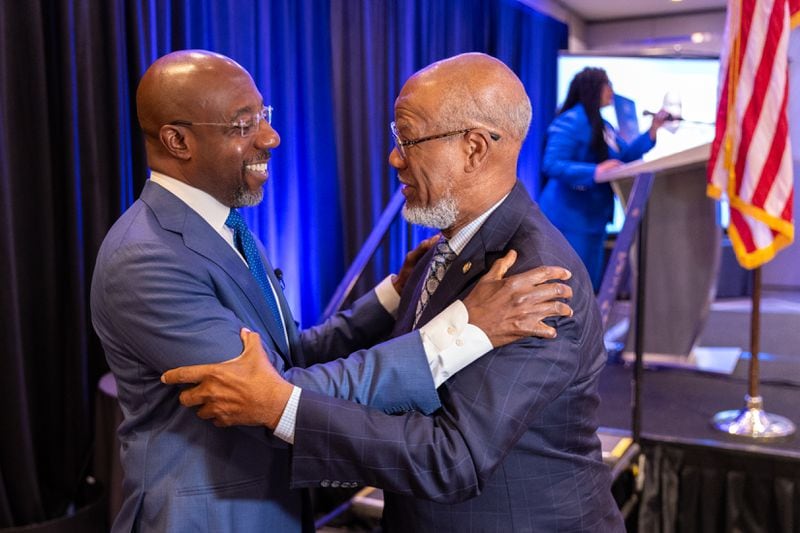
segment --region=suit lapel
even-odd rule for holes
[[[433,247],[418,261],[411,275],[407,281],[402,294],[398,310],[398,317],[393,328],[392,337],[400,335],[411,331],[415,316],[417,302],[422,289],[423,284],[427,276],[434,253]]]
[[[185,246],[195,252],[216,264],[229,275],[261,318],[263,327],[269,334],[282,357],[288,365],[292,365],[287,344],[276,320],[263,297],[260,287],[243,261],[221,236],[200,216],[175,196],[156,184],[148,181],[140,198],[150,206],[164,229],[182,235]],[[277,283],[268,260],[264,265],[272,282]],[[282,308],[287,321],[292,320],[291,314]]]
[[[278,328],[278,323],[273,323],[275,331],[270,330],[271,335],[275,335],[281,338],[280,345],[282,350],[287,354],[291,353],[290,347],[292,344],[293,337],[297,335],[292,313],[287,302],[280,282],[274,274],[274,270],[259,242],[258,244],[261,258],[263,263],[270,283],[274,289],[284,321],[283,327],[286,329],[286,339]],[[273,312],[269,311],[269,316],[273,316]],[[289,345],[285,344],[288,339]]]
[[[446,308],[456,299],[463,298],[483,274],[489,270],[494,261],[504,255],[508,242],[529,209],[532,202],[524,186],[518,181],[502,204],[492,213],[450,266],[446,274],[423,313],[417,326],[423,325]],[[406,306],[400,308],[406,310],[402,324],[399,318],[395,331],[397,335],[411,330],[417,302],[433,253],[429,252],[425,257],[426,261],[424,265],[418,264],[414,272],[414,276],[419,276],[415,289]]]
[[[267,273],[271,283],[273,283],[278,297],[278,303],[284,318],[284,325],[289,344],[288,353],[290,353],[294,366],[306,367],[305,360],[299,347],[299,339],[300,335],[297,324],[294,319],[289,305],[283,290],[282,283],[277,278],[274,273],[274,269],[270,266]],[[269,264],[265,257],[265,264]],[[262,257],[265,256],[262,251]]]
[[[269,331],[270,335],[279,347],[283,354],[290,355],[290,350],[287,341],[289,337],[288,323],[293,322],[293,318],[284,297],[282,289],[279,282],[274,274],[274,269],[261,248],[260,242],[259,245],[259,253],[268,278],[271,285],[277,298],[285,324],[282,325],[278,322],[280,317],[276,317],[263,298],[261,289],[259,288],[257,295],[252,296],[257,299],[263,304],[262,311],[262,316],[268,317],[265,321]],[[248,268],[247,272],[250,277],[257,287],[258,285]],[[286,335],[285,337],[283,331],[286,328]]]

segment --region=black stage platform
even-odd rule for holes
[[[784,440],[763,442],[739,438],[719,432],[711,426],[710,420],[718,411],[743,408],[747,385],[742,368],[746,368],[747,360],[743,358],[731,376],[674,368],[644,369],[642,384],[642,432],[641,447],[646,458],[644,482],[641,503],[628,520],[629,529],[647,532],[800,532],[800,438],[797,434]],[[765,357],[761,364],[763,375],[774,378],[761,383],[760,391],[766,412],[782,415],[800,426],[800,387],[794,378],[800,373],[800,358]],[[602,373],[599,425],[617,432],[631,430],[632,366],[610,363]]]
[[[644,368],[642,384],[642,436],[649,440],[694,445],[700,445],[789,458],[800,461],[800,438],[796,435],[784,441],[766,443],[740,439],[715,430],[709,422],[718,411],[743,408],[748,380],[736,376],[739,371],[730,376],[681,369],[661,368]],[[600,383],[601,402],[599,410],[599,424],[604,427],[631,430],[631,397],[632,367],[620,364],[609,364],[604,371]],[[800,420],[800,386],[787,384],[783,385],[762,382],[760,388],[766,411],[787,417],[797,424]],[[761,361],[762,373],[772,373],[768,361]],[[800,361],[791,367],[800,369]]]

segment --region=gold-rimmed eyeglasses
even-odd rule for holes
[[[263,106],[261,110],[255,113],[242,115],[239,119],[228,123],[208,122],[195,122],[183,120],[176,120],[168,123],[172,125],[195,126],[218,126],[227,127],[239,130],[241,137],[248,137],[256,133],[259,129],[261,121],[265,121],[269,124],[271,124],[273,109],[272,105]]]

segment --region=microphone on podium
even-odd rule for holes
[[[670,113],[668,113],[666,121],[668,122],[672,121],[705,126],[713,126],[716,124],[713,122],[709,122],[694,120],[686,119],[681,116],[675,116]],[[647,116],[654,116],[658,113],[646,110],[642,112],[642,115]]]
[[[668,113],[667,116],[666,120],[669,121],[684,121],[683,117],[679,116],[674,116],[670,113]],[[657,112],[653,112],[648,110],[644,110],[642,114],[644,116],[653,116],[657,115]]]

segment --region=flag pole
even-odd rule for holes
[[[760,321],[761,287],[761,267],[753,268],[753,286],[751,300],[750,343],[750,360],[749,369],[748,396],[751,398],[759,398],[760,366],[759,368],[760,342]]]
[[[753,283],[751,321],[750,356],[748,393],[745,397],[745,408],[740,410],[728,410],[717,413],[712,420],[712,425],[718,430],[736,436],[761,440],[783,438],[791,435],[796,431],[793,423],[785,417],[765,412],[763,408],[763,399],[759,391],[759,360],[761,280],[761,266],[753,268]]]

